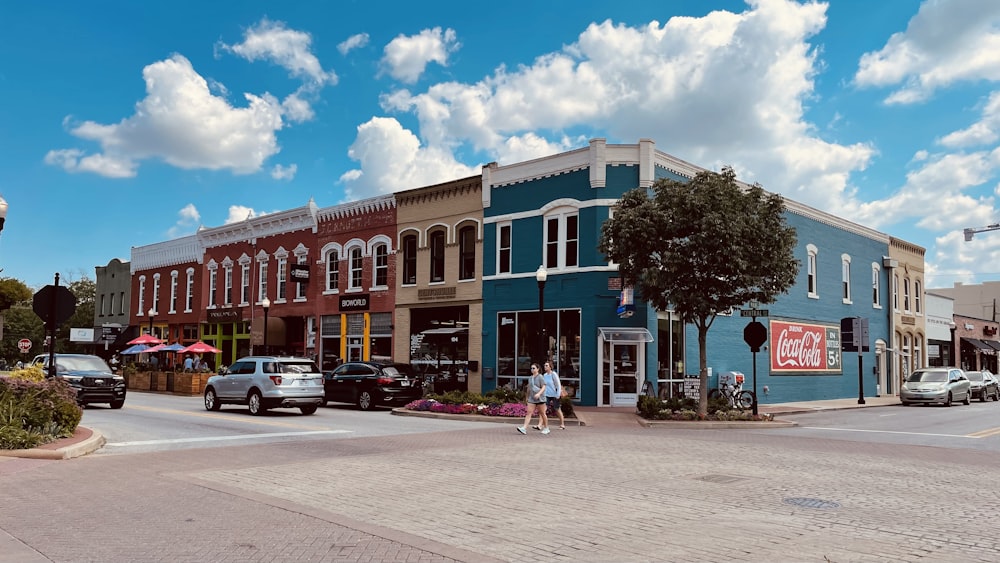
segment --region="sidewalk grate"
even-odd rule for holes
[[[793,497],[795,498],[787,498],[783,499],[783,503],[793,505],[809,508],[824,509],[832,509],[839,508],[841,505],[837,502],[811,498]]]

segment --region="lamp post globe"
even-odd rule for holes
[[[4,198],[0,195],[0,231],[2,231],[4,226],[5,221],[8,209],[8,204]]]
[[[263,333],[263,345],[264,355],[268,355],[268,313],[271,303],[269,299],[266,296],[261,302],[264,314]]]
[[[957,325],[953,320],[949,325],[951,340],[950,361],[950,365],[956,367],[960,367],[958,348],[955,336]]]
[[[539,323],[540,345],[539,352],[542,356],[539,360],[540,367],[547,359],[547,336],[545,332],[544,311],[544,288],[547,278],[547,271],[543,265],[540,265],[535,275],[538,286],[539,294]]]
[[[153,337],[153,325],[156,312],[155,308],[151,308],[147,311],[149,319],[149,335]]]

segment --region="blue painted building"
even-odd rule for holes
[[[618,312],[629,296],[614,266],[597,249],[602,223],[610,217],[617,201],[626,191],[639,187],[650,188],[658,178],[690,179],[702,169],[655,150],[654,141],[644,139],[633,145],[609,145],[602,139],[593,139],[587,148],[503,167],[493,163],[483,168],[483,390],[524,384],[532,362],[553,359],[565,386],[572,387],[579,405],[632,406],[646,381],[666,396],[682,391],[686,374],[698,374],[696,328],[683,325],[672,311],[656,311],[638,301],[632,311]],[[888,236],[789,200],[788,220],[798,231],[798,255],[803,263],[796,286],[769,308],[769,341],[757,356],[757,385],[769,388],[761,403],[856,396],[858,392],[857,354],[839,354],[840,318],[856,316],[868,318],[871,351],[861,354],[866,395],[874,394],[877,343],[884,347],[889,322],[882,308],[889,288],[881,264],[888,251]],[[736,315],[719,318],[708,333],[708,366],[714,370],[710,385],[716,385],[719,373],[738,372],[746,377],[744,388],[752,388],[753,360],[742,334],[749,319]]]

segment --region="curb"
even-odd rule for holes
[[[106,439],[99,431],[78,426],[91,434],[79,441],[57,448],[46,448],[42,447],[28,449],[10,450],[0,449],[0,457],[10,457],[34,459],[55,460],[71,459],[92,453],[105,445]],[[71,441],[75,438],[64,438],[63,441]],[[59,440],[53,443],[58,444]]]

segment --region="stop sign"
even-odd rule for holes
[[[17,345],[19,350],[23,353],[27,353],[31,349],[32,345],[31,341],[27,338],[23,338],[18,341]]]
[[[33,301],[33,311],[46,323],[52,322],[57,326],[69,319],[74,313],[76,309],[76,298],[67,287],[55,285],[46,285],[34,294]]]

